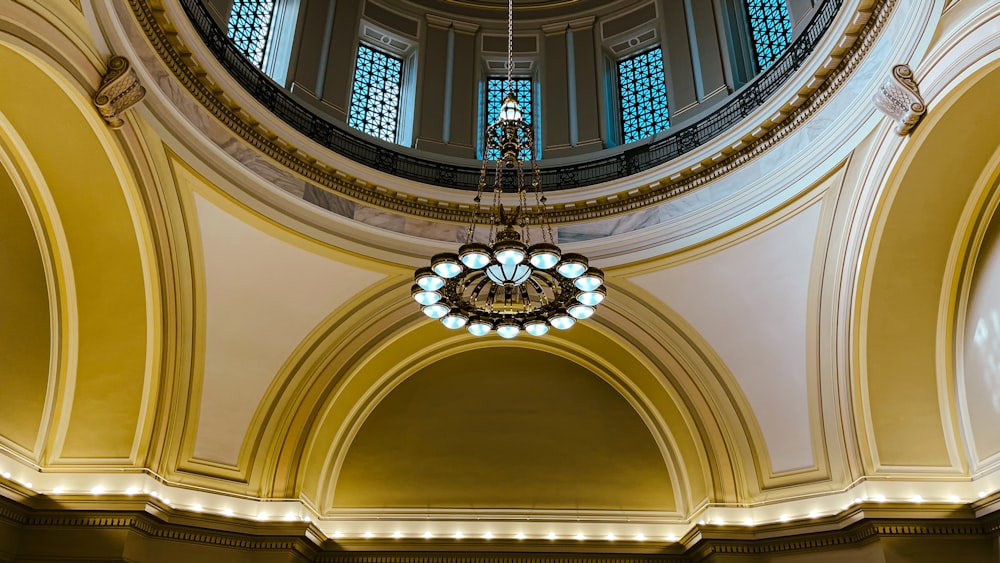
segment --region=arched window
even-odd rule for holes
[[[397,57],[379,50],[373,49],[363,44],[359,44],[351,97],[348,124],[352,127],[389,142],[396,142],[399,131],[400,102],[402,88],[403,60]]]
[[[621,122],[623,143],[630,143],[652,135],[669,127],[668,101],[662,51],[660,47],[656,48],[622,60],[617,63],[618,91],[621,108]]]
[[[791,40],[791,24],[786,0],[746,0],[747,15],[751,32],[753,45],[758,67],[761,71],[767,67],[785,51]]]
[[[495,121],[498,117],[503,100],[507,93],[507,77],[488,77],[486,81],[484,121],[484,131],[485,126]],[[520,106],[524,121],[530,125],[534,125],[533,114],[532,80],[528,78],[513,78],[511,86]],[[484,157],[488,160],[495,160],[500,157],[498,149],[490,149]],[[528,160],[531,156],[525,147],[519,156],[523,160]],[[535,159],[541,157],[536,147]],[[539,132],[533,131],[537,139]]]

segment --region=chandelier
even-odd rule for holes
[[[550,327],[563,330],[592,315],[606,296],[603,271],[589,266],[587,257],[574,253],[563,253],[555,243],[551,227],[544,214],[546,200],[541,187],[532,127],[525,120],[513,88],[513,0],[508,0],[508,31],[507,90],[496,120],[486,127],[485,152],[465,242],[456,253],[441,253],[432,257],[430,266],[416,269],[411,294],[426,315],[451,329],[466,328],[472,335],[483,336],[494,330],[501,338],[515,338],[522,330],[533,336],[545,335]],[[505,193],[516,197],[516,207],[506,209],[502,200]],[[476,241],[478,224],[489,224],[488,235]],[[483,199],[488,185],[492,188],[492,201],[484,206]],[[527,205],[529,188],[533,195],[534,209]],[[532,233],[543,240],[532,244]],[[525,170],[525,155],[530,163]]]

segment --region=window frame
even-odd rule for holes
[[[481,110],[482,117],[480,125],[479,146],[476,153],[484,160],[495,160],[499,158],[499,154],[486,153],[484,131],[497,119],[502,101],[507,92],[507,77],[499,75],[486,75],[482,81]],[[534,159],[539,160],[541,156],[541,148],[538,141],[539,135],[536,112],[537,103],[537,82],[532,75],[514,75],[512,79],[514,83],[513,87],[523,114],[527,116],[525,120],[532,128],[533,142],[535,150]],[[500,83],[500,99],[496,101],[495,111],[491,112],[490,85],[493,83]],[[525,91],[529,93],[530,98],[527,102],[527,111],[525,111],[526,105],[520,94]],[[522,160],[529,160],[530,156],[523,151],[520,156]],[[520,88],[517,84],[527,82],[527,89]]]
[[[263,65],[267,55],[276,10],[281,0],[234,0],[227,20],[226,35],[235,45],[238,51],[244,55],[251,64],[263,70]],[[266,15],[258,14],[258,9],[265,5],[268,6]],[[252,20],[248,24],[244,21],[248,17]],[[264,22],[266,17],[266,25],[260,25]],[[243,22],[247,25],[239,25]]]
[[[617,102],[617,113],[615,121],[617,128],[616,134],[622,144],[628,144],[640,141],[669,129],[671,124],[670,119],[669,96],[667,80],[666,57],[662,44],[653,44],[640,51],[631,53],[614,61],[614,91]],[[661,107],[652,107],[649,113],[654,114],[661,108],[665,115],[665,122],[661,123],[654,118],[651,123],[652,131],[644,134],[641,129],[637,132],[637,137],[630,139],[627,127],[624,86],[622,72],[622,65],[648,55],[653,52],[658,52],[660,65],[659,73],[663,78],[662,83],[658,85],[663,91],[657,96],[662,96],[663,102]],[[654,89],[657,85],[650,83]]]
[[[226,27],[226,35],[249,62],[281,85],[287,87],[287,78],[300,10],[300,0],[258,0],[254,3],[243,0],[234,0],[230,12]],[[233,18],[238,6],[244,4],[271,4],[263,40],[258,40],[259,50],[253,58],[248,51],[240,46],[241,39],[234,36]]]
[[[404,101],[409,71],[408,66],[408,58],[382,48],[376,47],[364,41],[359,41],[355,54],[346,119],[348,126],[356,130],[374,137],[383,141],[399,144],[405,135],[405,129],[403,124],[405,111]],[[359,127],[353,123],[354,117],[355,98],[358,82],[359,62],[362,55],[362,49],[366,49],[376,54],[398,63],[398,69],[399,79],[396,83],[397,88],[395,110],[395,122],[391,139],[373,133],[365,128]],[[366,97],[365,122],[367,121],[368,109],[368,102]]]
[[[754,62],[758,73],[771,65],[786,52],[791,43],[792,31],[791,19],[787,0],[743,0],[750,42],[752,49]],[[767,37],[769,41],[766,46],[767,51],[763,51],[761,37]],[[766,12],[763,18],[755,16],[754,8],[758,8],[762,12]],[[780,27],[783,33],[779,38],[774,27]],[[755,22],[761,23],[764,27],[755,26]],[[750,3],[759,4],[752,8]],[[781,12],[775,16],[774,10]]]

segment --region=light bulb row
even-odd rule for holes
[[[677,535],[671,534],[660,538],[654,537],[648,537],[642,533],[620,537],[614,533],[600,534],[588,536],[582,532],[574,534],[560,535],[553,532],[543,535],[530,535],[520,532],[513,534],[495,534],[488,531],[482,534],[467,534],[461,531],[457,531],[451,534],[436,534],[430,531],[409,535],[401,531],[380,534],[370,530],[354,536],[364,539],[395,539],[420,538],[428,540],[433,539],[452,539],[456,540],[471,539],[493,540],[512,539],[521,541],[528,540],[572,540],[583,541],[587,540],[622,541],[658,541],[677,542]],[[331,536],[335,539],[346,539],[353,536],[338,530]]]

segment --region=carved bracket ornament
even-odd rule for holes
[[[140,84],[137,76],[126,57],[114,56],[108,61],[108,72],[103,76],[100,86],[93,99],[96,108],[109,127],[117,129],[124,125],[124,121],[119,117],[121,113],[133,106],[144,98],[146,91]]]
[[[875,106],[898,123],[893,131],[901,136],[908,135],[926,113],[926,105],[913,78],[913,72],[907,64],[900,64],[893,67],[892,74],[880,87],[874,98]]]

